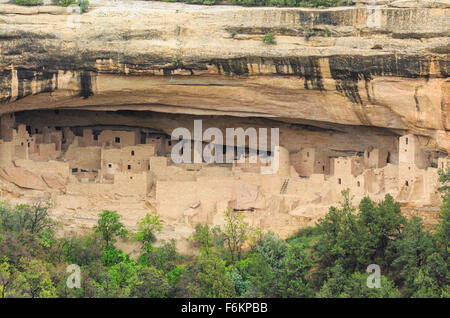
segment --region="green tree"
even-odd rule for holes
[[[432,235],[428,231],[424,231],[422,221],[419,217],[414,217],[408,222],[407,222],[404,229],[397,240],[392,244],[396,251],[396,255],[397,255],[392,264],[393,268],[400,272],[401,277],[406,280],[406,286],[412,286],[414,280],[420,268],[424,265],[426,260],[434,251],[434,247]]]
[[[257,253],[253,253],[248,256],[246,260],[245,277],[250,283],[247,289],[245,296],[250,297],[273,297],[274,293],[275,281],[276,275],[269,264],[261,254]]]
[[[49,202],[38,201],[31,205],[23,204],[18,204],[13,208],[4,203],[0,204],[0,216],[3,229],[7,231],[26,232],[31,234],[32,238],[39,236],[43,232],[53,229],[54,223],[50,218],[48,212],[50,206]]]
[[[434,253],[426,259],[425,263],[416,273],[412,280],[408,285],[405,293],[407,297],[429,298],[446,297],[450,296],[448,293],[450,284],[450,274],[448,264],[439,253]]]
[[[233,262],[241,259],[242,251],[242,247],[249,237],[251,229],[248,223],[244,222],[244,216],[243,212],[239,211],[235,212],[228,208],[225,212],[225,222],[223,234],[224,238],[224,242],[230,254],[232,263]]]
[[[439,179],[441,186],[439,189],[442,195],[442,203],[439,223],[436,229],[435,236],[437,243],[439,251],[442,256],[447,263],[449,263],[450,248],[449,244],[450,240],[450,165],[447,165],[446,170],[439,170]]]
[[[162,232],[162,225],[159,219],[159,216],[153,216],[147,213],[143,220],[137,224],[138,226],[138,231],[136,235],[136,239],[143,244],[143,248],[146,252],[150,251],[152,246],[157,240],[156,234]]]
[[[120,215],[115,211],[104,210],[103,212],[99,214],[99,219],[96,226],[94,227],[95,233],[100,235],[103,241],[105,249],[111,245],[115,243],[118,236],[124,238],[127,236],[128,232],[125,227],[120,221]]]
[[[164,244],[159,247],[154,247],[150,250],[140,256],[140,261],[144,264],[150,265],[155,267],[156,269],[161,270],[165,273],[172,271],[175,267],[178,259],[178,255],[176,247],[175,240],[172,240],[168,242],[164,242]]]
[[[19,270],[14,283],[14,289],[21,297],[42,298],[47,298],[56,297],[56,289],[50,277],[50,274],[47,270],[46,264],[40,260],[34,259],[30,260],[22,257],[18,266]]]
[[[331,207],[327,215],[318,221],[318,227],[322,234],[319,239],[316,246],[316,252],[320,268],[316,275],[319,275],[319,283],[329,269],[339,264],[345,269],[347,273],[351,273],[362,268],[368,264],[361,261],[361,257],[364,253],[362,248],[367,241],[367,237],[366,233],[361,227],[357,217],[354,213],[356,209],[351,203],[351,199],[348,188],[347,190],[342,191],[343,199],[340,209]]]
[[[215,235],[214,231],[217,231],[217,229],[213,229],[207,224],[203,225],[201,224],[197,224],[193,233],[190,237],[190,238],[194,243],[194,245],[198,246],[200,249],[200,253],[204,254],[207,256],[210,254],[212,249],[214,245],[214,239]]]
[[[345,288],[345,295],[354,298],[397,298],[401,296],[393,281],[389,279],[383,275],[380,278],[380,288],[369,288],[367,285],[367,281],[369,274],[364,273],[354,272],[348,279]]]
[[[388,248],[389,244],[398,238],[404,225],[406,220],[401,213],[400,204],[394,201],[394,198],[389,194],[387,194],[382,202],[381,202],[375,206],[369,198],[364,198],[359,205],[360,211],[359,216],[363,226],[367,228],[369,236],[365,239],[371,243],[370,262],[378,264],[383,267],[386,267],[391,261],[388,256]]]
[[[152,267],[142,266],[138,266],[136,273],[136,279],[135,283],[131,286],[131,296],[141,298],[163,298],[167,297],[170,289],[170,286],[167,279],[162,272]]]
[[[1,298],[5,298],[5,296],[8,296],[8,293],[13,281],[14,271],[14,267],[9,263],[9,259],[5,257],[0,261],[0,296]]]
[[[233,282],[225,267],[225,262],[216,256],[214,254],[210,256],[201,258],[196,268],[189,278],[190,282],[187,287],[190,297],[211,298],[227,298],[235,296],[235,290]]]
[[[311,281],[308,276],[313,265],[313,262],[310,256],[299,246],[292,246],[289,251],[285,259],[285,264],[283,272],[282,270],[279,286],[278,297],[310,297],[314,295],[313,287]]]
[[[343,267],[341,264],[337,264],[337,265],[329,269],[327,274],[327,278],[320,289],[319,294],[318,292],[317,297],[322,298],[348,298],[351,296],[347,293],[346,288],[348,277],[345,272]]]
[[[285,263],[285,258],[288,253],[289,248],[285,241],[280,238],[276,233],[269,231],[261,236],[261,238],[254,245],[251,250],[252,252],[257,253],[264,257],[265,261],[269,264],[274,272],[278,272],[284,267]]]

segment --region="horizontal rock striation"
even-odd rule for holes
[[[448,153],[450,149],[449,56],[450,31],[449,8],[441,1],[438,7],[423,7],[412,1],[397,2],[393,5],[361,6],[326,9],[280,8],[247,8],[232,6],[209,7],[172,3],[129,1],[93,1],[88,13],[73,15],[64,8],[49,6],[29,8],[0,3],[0,114],[25,110],[60,108],[95,110],[146,110],[165,113],[269,118],[289,123],[298,123],[381,127],[402,135],[408,132],[428,137],[425,147],[429,150]],[[262,38],[269,31],[275,36],[276,44],[263,43]]]

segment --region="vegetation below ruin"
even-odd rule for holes
[[[209,5],[222,4],[233,5],[250,6],[273,7],[307,7],[322,8],[353,5],[353,2],[350,0],[225,0],[227,1],[219,0],[161,0],[167,2],[182,2],[190,4],[198,4]]]
[[[400,206],[389,194],[379,204],[366,197],[360,203],[358,209],[352,206],[348,190],[343,192],[342,207],[331,207],[329,212],[316,226],[299,230],[297,234],[284,241],[272,232],[263,233],[245,223],[243,212],[226,211],[224,227],[211,228],[207,225],[198,225],[191,238],[192,243],[198,247],[200,252],[198,256],[188,257],[178,255],[173,241],[154,246],[162,227],[158,216],[147,215],[138,225],[137,233],[131,233],[120,221],[120,217],[114,210],[100,213],[98,222],[90,235],[67,238],[55,238],[57,226],[47,215],[48,204],[10,206],[4,202],[0,206],[0,297],[385,297],[450,297],[449,273],[450,205],[450,167],[444,172],[440,171],[441,190],[443,198],[440,221],[434,233],[424,230],[421,218],[415,217],[408,221],[401,215]],[[118,237],[132,237],[141,244],[141,252],[137,260],[114,246]],[[66,282],[71,273],[65,272],[69,263],[81,266],[81,288],[69,289]],[[368,275],[365,271],[370,263],[381,267],[381,288],[367,288]]]

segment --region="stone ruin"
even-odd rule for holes
[[[342,190],[349,188],[355,205],[366,195],[379,201],[388,193],[403,204],[406,210],[417,214],[422,209],[437,208],[441,202],[438,190],[438,170],[450,162],[448,156],[429,157],[421,148],[420,137],[410,134],[397,137],[397,150],[378,148],[368,144],[365,150],[341,156],[330,156],[325,149],[301,144],[290,145],[291,151],[282,146],[278,149],[280,166],[276,174],[262,175],[259,168],[268,164],[257,160],[253,164],[247,151],[243,161],[236,157],[233,163],[213,164],[202,163],[174,164],[169,154],[176,143],[165,133],[154,129],[124,126],[65,126],[47,126],[17,122],[14,113],[0,116],[0,198],[19,202],[38,196],[48,195],[53,203],[53,214],[74,222],[69,223],[75,228],[94,218],[101,209],[114,209],[120,212],[131,227],[148,212],[160,215],[167,228],[166,237],[187,238],[197,223],[223,224],[225,209],[243,210],[251,225],[268,230],[274,230],[284,237],[302,226],[310,225],[326,214],[330,206],[339,204]]]

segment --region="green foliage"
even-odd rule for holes
[[[439,181],[441,184],[439,191],[441,192],[442,196],[443,203],[441,207],[440,220],[436,230],[436,234],[435,235],[437,242],[438,247],[442,256],[446,262],[449,262],[450,250],[449,241],[450,243],[450,164],[447,165],[445,170],[441,169],[439,171]]]
[[[275,36],[270,32],[269,32],[267,33],[266,33],[262,40],[265,44],[272,44],[272,45],[276,44]]]
[[[343,266],[340,264],[338,264],[333,267],[327,270],[327,278],[321,287],[319,292],[317,296],[320,298],[346,298],[350,297],[346,290],[346,286],[348,279],[347,274],[346,276]]]
[[[123,224],[119,221],[120,217],[116,211],[105,210],[99,214],[99,219],[96,226],[94,228],[96,234],[100,235],[103,241],[103,246],[106,248],[110,247],[110,245],[115,243],[118,237],[124,238],[127,236],[128,232]]]
[[[220,228],[216,227],[212,228],[208,225],[197,224],[195,228],[194,232],[190,237],[191,242],[193,242],[195,246],[199,248],[201,254],[208,255],[215,249],[220,248],[222,244],[221,239],[222,234]]]
[[[82,13],[86,12],[89,8],[90,3],[89,2],[88,0],[79,0],[78,2],[79,8],[80,6],[81,13]]]
[[[13,208],[9,207],[6,203],[0,201],[0,216],[2,228],[7,231],[14,231],[18,232],[25,231],[35,237],[50,229],[55,223],[49,218],[48,211],[51,205],[47,202],[38,201],[32,205],[21,204],[17,205]]]
[[[230,268],[230,276],[233,282],[235,287],[235,291],[237,296],[244,296],[247,291],[248,290],[251,283],[249,279],[244,279],[243,274],[241,274],[239,270],[235,267]]]
[[[320,220],[318,226],[322,234],[317,243],[316,251],[320,268],[316,275],[320,280],[325,279],[325,274],[329,268],[333,268],[337,265],[341,265],[346,274],[363,271],[368,265],[374,263],[387,270],[395,253],[391,244],[399,237],[402,228],[406,221],[401,214],[400,205],[388,194],[382,202],[376,204],[366,197],[360,202],[358,215],[356,210],[351,204],[351,200],[348,191],[343,191],[344,200],[340,209],[332,207],[326,217]]]
[[[187,287],[190,297],[209,298],[227,298],[235,296],[235,291],[234,284],[232,279],[226,270],[224,261],[214,255],[207,257],[201,258],[193,274],[189,279],[190,282]]]
[[[263,256],[257,253],[248,255],[248,264],[245,273],[245,277],[249,280],[250,284],[246,294],[247,297],[259,297],[272,296],[273,294],[274,282],[276,275],[268,263]]]
[[[408,297],[427,298],[448,297],[448,293],[450,284],[450,274],[449,265],[439,253],[436,252],[427,257],[424,265],[418,270],[416,275],[409,282],[405,291],[405,296]]]
[[[100,241],[98,237],[93,235],[81,237],[73,237],[62,241],[62,251],[65,259],[68,263],[75,264],[82,266],[88,265],[102,258],[104,254],[103,254]],[[111,262],[104,259],[106,263]]]
[[[172,67],[176,69],[176,68],[180,68],[182,65],[182,61],[181,57],[176,57],[171,60]]]
[[[274,232],[268,232],[261,237],[252,248],[252,252],[260,254],[274,271],[279,272],[284,266],[285,258],[288,253],[289,249],[288,245]]]
[[[441,171],[443,201],[441,219],[434,234],[425,229],[420,218],[414,217],[407,221],[401,214],[399,205],[389,194],[379,203],[364,197],[357,208],[352,205],[352,199],[348,190],[344,191],[340,207],[331,207],[328,214],[313,227],[303,228],[285,241],[272,232],[257,234],[245,221],[243,212],[226,211],[223,229],[198,224],[191,237],[191,242],[200,249],[200,256],[178,256],[174,240],[154,246],[161,228],[159,218],[148,215],[139,223],[136,238],[143,246],[139,255],[133,256],[115,247],[113,243],[127,232],[115,211],[103,211],[93,232],[87,235],[62,238],[55,238],[56,225],[48,216],[48,207],[44,204],[11,206],[0,202],[0,297],[197,297],[346,297],[359,298],[424,297],[450,297],[450,274],[448,258],[448,217],[449,213],[448,172]],[[82,285],[80,289],[69,289],[66,284],[68,276],[66,269],[69,264],[81,265]],[[369,288],[367,282],[370,277],[366,270],[369,264],[381,265],[381,288]]]
[[[438,190],[442,193],[443,197],[450,195],[450,164],[447,164],[445,169],[439,169],[438,174],[439,172],[439,181],[441,184],[441,185]]]
[[[354,3],[350,0],[228,0],[224,3],[229,4],[248,6],[257,6],[280,7],[309,7],[322,8],[342,6],[352,5]],[[216,0],[162,0],[168,2],[182,2],[192,4],[202,4],[207,5],[222,4],[223,2]]]
[[[68,7],[74,5],[78,5],[80,8],[80,13],[83,13],[87,11],[89,7],[89,1],[87,0],[52,0],[52,2],[55,6],[56,5],[64,7]]]
[[[423,230],[423,225],[421,219],[417,217],[413,217],[406,225],[399,238],[393,243],[396,253],[396,257],[391,265],[398,271],[400,276],[406,279],[406,286],[412,286],[418,272],[425,263],[427,258],[434,252],[434,249],[432,235],[428,232]]]
[[[12,0],[12,2],[18,5],[29,6],[35,6],[44,5],[43,0]]]
[[[52,2],[54,5],[58,5],[64,7],[68,7],[68,6],[76,4],[78,2],[75,0],[52,0]]]
[[[353,298],[396,298],[400,297],[400,293],[396,287],[394,282],[387,277],[383,275],[380,278],[380,288],[369,288],[367,285],[367,281],[369,274],[365,273],[354,272],[349,278],[346,285],[346,291],[349,296]]]
[[[156,248],[152,248],[147,252],[141,255],[140,260],[142,263],[153,266],[158,269],[166,273],[171,271],[175,268],[178,256],[174,239],[169,242],[164,242],[164,244]]]
[[[136,235],[136,239],[142,243],[144,251],[149,251],[151,248],[153,243],[157,242],[156,234],[162,231],[162,225],[159,220],[159,216],[153,216],[147,213],[143,220],[137,224],[138,226],[138,231]]]
[[[0,259],[0,297],[3,298],[7,297],[9,294],[9,290],[14,280],[13,279],[14,267],[9,263],[9,259],[7,257],[3,257],[3,259]]]
[[[237,35],[238,31],[237,27],[232,27],[230,30],[230,34],[233,39],[236,35]]]
[[[317,296],[321,298],[397,298],[401,296],[393,281],[382,275],[380,278],[380,288],[369,288],[367,285],[367,281],[369,274],[356,272],[348,276],[344,272],[343,268],[339,265],[331,269],[328,279],[321,288]]]
[[[313,285],[309,277],[310,271],[314,263],[310,256],[299,246],[292,246],[289,250],[284,263],[283,269],[281,273],[281,278],[278,287],[278,297],[310,297],[314,295]]]
[[[166,275],[168,282],[171,286],[175,286],[178,282],[180,278],[184,268],[183,266],[177,265],[179,266],[175,266],[170,272],[169,271]]]
[[[23,295],[24,297],[39,298],[49,298],[56,297],[56,289],[50,277],[50,273],[48,272],[47,267],[41,260],[30,260],[22,257],[18,266],[20,271],[17,274],[13,287],[16,293]]]
[[[361,243],[365,241],[364,233],[359,226],[357,218],[354,213],[356,209],[352,205],[348,189],[342,192],[344,200],[341,204],[341,209],[331,207],[328,214],[324,218],[319,220],[318,226],[323,234],[317,244],[317,252],[319,259],[319,263],[321,267],[320,273],[339,264],[348,271],[353,272],[359,269],[361,265],[359,259],[361,255]],[[363,265],[367,266],[367,262]]]
[[[367,229],[368,234],[366,239],[371,242],[368,253],[369,259],[367,260],[385,267],[389,264],[391,260],[388,254],[388,247],[390,243],[397,239],[406,220],[401,214],[400,204],[394,201],[393,197],[391,195],[387,194],[384,201],[375,206],[373,202],[367,197],[362,200],[360,204],[360,212],[359,217],[363,226]]]
[[[122,262],[128,262],[130,259],[129,255],[125,253],[121,250],[115,248],[114,246],[110,245],[104,249],[101,257],[102,263],[106,266],[112,266],[118,264]]]
[[[139,266],[138,265],[136,273],[136,280],[131,289],[131,294],[133,297],[144,298],[163,298],[167,297],[170,289],[170,285],[168,279],[164,276],[163,272],[151,267]]]
[[[243,212],[237,211],[235,212],[229,209],[225,213],[225,223],[223,233],[224,243],[229,252],[231,256],[231,261],[233,262],[241,259],[242,253],[242,247],[249,237],[252,229],[248,226],[250,225],[244,221],[244,216]]]

